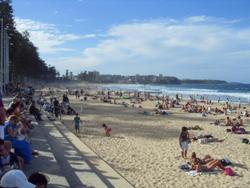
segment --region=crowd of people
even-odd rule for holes
[[[201,105],[196,102],[191,103],[193,102],[188,101],[183,107],[182,109],[187,112],[193,113],[210,114],[213,112],[216,114],[221,113],[219,114],[224,114],[226,117],[224,121],[224,126],[230,127],[231,128],[225,130],[227,130],[227,132],[231,132],[237,134],[245,134],[247,133],[245,129],[243,127],[244,125],[242,117],[248,117],[247,114],[247,110],[243,115],[242,111],[236,111],[238,107],[232,107],[227,101],[224,106],[222,110],[221,111],[218,107],[212,108],[211,107],[211,106],[206,107]],[[190,170],[193,170],[197,172],[204,172],[213,170],[215,168],[222,170],[225,174],[229,175],[233,175],[233,170],[229,167],[227,168],[222,164],[220,160],[213,159],[209,156],[208,158],[206,155],[204,159],[197,158],[195,153],[193,153],[191,157],[190,168]],[[186,127],[182,127],[182,129],[179,138],[179,143],[181,150],[181,155],[183,158],[187,158],[187,154],[189,145],[193,140],[197,140],[199,138],[193,137],[191,136],[188,131],[189,129]],[[236,114],[238,113],[238,114],[237,118],[232,118],[228,115],[227,111],[233,111],[234,109]],[[206,138],[208,141],[212,138],[213,141],[216,140],[217,142],[221,142],[225,140],[224,139],[220,139],[214,138],[210,135],[209,135],[211,138]],[[220,121],[221,120],[216,120],[215,125],[222,125]],[[241,109],[241,106],[239,106],[238,109]],[[204,138],[200,139],[203,140]]]
[[[235,133],[243,130],[241,126],[244,126],[241,116],[246,117],[248,116],[248,112],[246,110],[240,113],[238,117],[232,119],[228,116],[227,116],[229,112],[236,112],[234,111],[241,108],[241,106],[237,107],[233,107],[227,101],[224,106],[213,106],[212,101],[205,101],[203,102],[192,99],[188,101],[182,106],[181,103],[181,98],[177,95],[174,99],[167,96],[158,97],[160,96],[153,96],[140,93],[137,93],[131,96],[130,92],[126,99],[129,99],[132,104],[132,108],[136,104],[142,104],[143,101],[150,100],[152,99],[158,101],[156,105],[158,113],[163,111],[165,112],[171,108],[179,107],[186,112],[193,113],[200,113],[203,115],[201,116],[225,114],[226,115],[225,124],[227,126],[231,126],[231,131]],[[50,101],[48,101],[44,98],[40,97],[38,102],[42,107],[45,110],[57,117],[61,114],[66,114],[75,115],[73,121],[75,128],[76,134],[80,134],[80,128],[81,120],[78,114],[74,110],[70,111],[70,106],[69,99],[66,94],[64,94],[60,103],[56,97],[50,97]],[[227,168],[222,164],[220,160],[214,159],[208,155],[201,159],[197,157],[194,152],[191,157],[190,165],[192,169],[198,172],[213,170],[215,168],[219,169],[226,173],[230,170],[232,173],[232,169]],[[179,138],[179,142],[181,150],[181,156],[186,159],[188,155],[188,147],[192,140],[195,140],[189,134],[187,127],[183,127]],[[120,104],[115,99],[120,99],[125,97],[124,93],[120,92],[114,92],[110,91],[106,92],[102,91],[102,93],[96,96],[95,100],[99,99],[104,102],[107,102],[113,104]],[[36,117],[37,120],[40,120],[40,114],[36,110],[35,104],[31,100],[31,106],[34,106],[30,112],[32,114]],[[82,100],[81,98],[84,94],[83,90],[74,90],[73,95],[78,99]],[[104,123],[102,125],[105,135],[109,137],[112,129]],[[225,139],[218,139],[213,137],[209,137],[209,142],[221,142]],[[201,137],[197,137],[197,141]]]
[[[37,103],[41,106],[39,107],[45,111],[49,112],[51,115],[52,116],[56,118],[60,117],[62,115],[75,115],[77,112],[71,107],[69,99],[67,95],[68,94],[63,94],[62,99],[62,101],[60,102],[58,97],[54,97],[53,94],[50,94],[49,96],[49,100],[47,100],[46,95],[42,94],[44,93],[42,91],[39,96]]]
[[[193,113],[199,113],[203,116],[214,115],[225,115],[225,120],[217,120],[212,124],[217,125],[223,125],[228,127],[226,132],[231,132],[237,134],[246,134],[247,132],[244,127],[244,123],[242,117],[249,117],[249,113],[244,106],[243,109],[241,104],[237,105],[231,105],[228,101],[223,105],[217,105],[213,106],[211,102],[210,103],[193,100],[189,100],[183,105],[182,110],[186,112]],[[219,160],[211,158],[211,156],[207,155],[202,159],[198,158],[194,151],[191,156],[191,161],[187,164],[191,165],[188,168],[197,172],[197,173],[210,171],[216,168],[220,170],[226,174],[230,176],[234,174],[231,168],[224,164]],[[197,140],[203,141],[206,139],[209,143],[211,139],[212,140],[218,142],[223,142],[225,139],[218,139],[213,137],[212,135],[207,135],[211,137],[207,138],[194,137],[189,134],[187,126],[182,128],[179,138],[179,143],[181,150],[181,155],[183,158],[187,158],[187,154],[190,142]],[[236,114],[238,117],[231,117],[231,114]],[[198,142],[202,144],[204,142]],[[230,117],[229,115],[230,112]]]
[[[33,150],[32,147],[30,136],[31,131],[34,127],[34,122],[31,116],[32,114],[37,121],[42,121],[40,110],[36,106],[34,99],[33,101],[34,89],[31,87],[22,87],[18,86],[11,94],[14,95],[13,99],[8,104],[4,104],[1,94],[0,96],[0,187],[18,187],[16,188],[46,187],[48,182],[48,178],[44,175],[40,173],[33,173],[28,180],[26,177],[22,170],[23,170],[24,165],[31,163],[33,156],[37,156],[40,154],[38,152]]]

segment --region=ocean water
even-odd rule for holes
[[[215,101],[221,100],[220,101],[238,102],[245,103],[250,103],[250,84],[245,84],[231,83],[229,84],[192,84],[170,85],[154,85],[146,84],[148,85],[138,84],[108,84],[99,86],[99,88],[112,90],[117,91],[123,90],[124,91],[130,91],[149,92],[153,94],[174,96],[178,94],[184,98],[188,98],[191,96],[197,99],[201,99],[202,98]]]

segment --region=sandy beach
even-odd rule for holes
[[[143,115],[144,110],[151,111],[155,107],[156,101],[146,101],[141,104],[142,108],[125,107],[120,105],[105,103],[99,100],[94,100],[89,97],[87,101],[81,101],[73,96],[69,96],[71,105],[80,115],[82,121],[80,138],[86,144],[95,152],[137,188],[150,188],[157,187],[161,188],[172,187],[192,187],[237,188],[246,188],[250,186],[250,144],[243,144],[240,139],[244,137],[250,139],[250,135],[237,135],[224,131],[228,127],[211,125],[215,119],[224,119],[226,115],[209,115],[203,118],[201,114],[184,112],[179,108],[173,108],[169,110],[170,115]],[[204,130],[192,130],[188,132],[192,135],[210,134],[217,138],[221,139],[225,138],[224,142],[218,142],[206,144],[201,144],[197,142],[192,142],[187,156],[190,157],[192,152],[196,152],[199,157],[209,154],[216,159],[229,158],[233,163],[232,168],[237,175],[231,177],[222,174],[217,170],[212,173],[203,173],[199,176],[193,177],[180,169],[179,166],[190,160],[181,158],[178,138],[182,126],[192,127],[198,125]],[[70,130],[75,131],[72,122],[73,116],[66,115],[61,118],[64,123]],[[112,128],[112,133],[111,137],[105,137],[101,124],[105,123]],[[250,118],[243,118],[246,130],[250,130]],[[230,117],[236,117],[238,114],[230,114]],[[124,99],[117,102],[129,102]]]

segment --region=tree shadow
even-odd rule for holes
[[[100,104],[100,106],[96,106],[86,103],[84,107],[84,112],[83,110],[82,116],[93,116],[95,120],[83,120],[82,126],[83,134],[89,135],[96,136],[104,135],[104,132],[101,126],[102,123],[105,123],[112,128],[112,135],[119,136],[124,134],[130,136],[149,138],[156,139],[165,139],[176,138],[179,136],[180,130],[173,128],[169,127],[166,129],[162,124],[161,126],[155,125],[150,125],[156,122],[166,118],[173,119],[177,117],[170,117],[173,115],[162,116],[158,115],[148,116],[143,115],[143,109],[124,108],[119,106],[108,106]],[[72,121],[68,120],[64,120],[65,125],[68,127],[72,127]]]

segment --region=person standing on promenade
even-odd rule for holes
[[[59,109],[60,111],[59,106],[59,102],[55,97],[53,103],[54,109],[54,113],[56,118],[57,118],[59,114]]]

